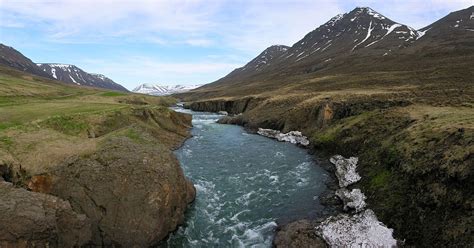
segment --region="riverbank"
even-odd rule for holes
[[[259,128],[275,129],[284,132],[299,130],[310,139],[310,149],[330,155],[358,156],[360,160],[360,173],[363,179],[357,184],[367,196],[367,203],[387,226],[394,229],[396,238],[405,241],[407,245],[429,246],[434,245],[465,245],[473,243],[470,227],[472,223],[471,210],[473,177],[472,172],[473,157],[474,123],[472,106],[440,98],[436,101],[428,100],[423,96],[416,98],[405,98],[403,94],[386,93],[367,96],[354,94],[328,98],[315,98],[292,95],[293,96],[232,98],[192,101],[186,105],[194,110],[225,111],[233,114],[220,122],[241,125],[255,131]]]
[[[23,74],[12,70],[4,70],[0,68],[0,148],[0,247],[20,246],[63,247],[100,246],[139,246],[146,247],[155,245],[184,222],[184,213],[195,197],[195,189],[192,182],[186,178],[173,152],[189,135],[192,117],[167,109],[176,101],[171,98],[140,95],[71,86]]]

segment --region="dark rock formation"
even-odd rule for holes
[[[104,145],[102,149],[89,157],[74,159],[51,173],[52,179],[51,194],[69,200],[74,210],[85,214],[92,221],[92,244],[98,246],[122,245],[126,247],[136,246],[144,247],[153,245],[164,238],[180,224],[184,222],[184,213],[188,204],[195,199],[195,187],[185,178],[177,160],[166,148],[142,146],[135,144],[124,138],[117,138]]]
[[[16,188],[11,183],[5,182],[1,178],[0,183],[0,247],[78,247],[86,244],[91,239],[90,223],[85,215],[79,214],[72,209],[69,202],[50,195],[28,191],[22,188]]]
[[[323,248],[327,246],[324,240],[317,235],[314,228],[314,224],[307,220],[301,220],[294,222],[290,223],[282,227],[277,233],[273,242],[274,247],[297,248],[304,248],[308,247],[315,248]]]

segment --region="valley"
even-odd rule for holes
[[[186,40],[174,32],[169,42],[140,33],[119,42],[116,38],[131,32],[117,32],[110,37],[84,42],[58,42],[58,48],[75,47],[69,59],[85,50],[133,62],[125,66],[109,61],[109,70],[129,81],[125,87],[102,74],[85,72],[82,68],[99,68],[60,63],[36,63],[12,47],[0,43],[0,247],[361,247],[473,247],[474,205],[474,5],[452,12],[421,28],[397,22],[369,7],[359,7],[335,16],[309,32],[292,45],[271,45],[244,65],[209,84],[139,84],[135,82],[169,82],[164,78],[174,78],[175,82],[188,82],[187,78],[205,79],[198,71],[208,72],[233,66],[238,59],[223,41],[200,39],[196,32]],[[116,56],[117,49],[164,55],[156,60],[123,52]],[[105,64],[88,54],[74,62]],[[212,37],[227,38],[212,25]],[[235,42],[243,43],[247,37],[232,36]],[[178,29],[187,31],[197,23],[193,22]],[[111,24],[126,17],[118,14]],[[151,32],[160,35],[168,27]],[[198,53],[201,59],[187,61]],[[91,41],[104,43],[94,48]],[[288,35],[277,29],[279,36]]]

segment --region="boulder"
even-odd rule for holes
[[[274,247],[295,248],[309,247],[316,248],[323,248],[327,247],[325,241],[317,235],[313,225],[310,221],[306,220],[299,220],[288,224],[281,227],[277,231],[276,235],[273,242]]]
[[[151,146],[136,144],[127,138],[112,138],[97,152],[86,157],[72,159],[51,173],[51,194],[69,200],[74,210],[84,213],[92,222],[92,246],[148,247],[156,244],[174,230],[184,221],[184,213],[188,204],[194,200],[195,190],[191,182],[186,179],[178,162],[170,150],[158,144]]]
[[[351,209],[355,210],[355,212],[359,212],[363,210],[366,206],[366,205],[365,201],[366,197],[359,188],[350,191],[345,188],[340,188],[342,189],[337,190],[335,194],[343,201],[344,208],[345,212]]]
[[[361,177],[356,171],[358,161],[358,157],[351,157],[347,159],[340,155],[336,155],[330,158],[330,162],[335,165],[336,169],[336,173],[335,173],[338,179],[340,188],[341,187],[346,187],[357,182],[361,179]]]
[[[79,247],[87,244],[91,240],[90,222],[85,215],[79,214],[72,209],[69,202],[50,195],[28,191],[22,188],[14,187],[10,182],[0,181],[0,247]]]

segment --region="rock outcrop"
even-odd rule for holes
[[[299,131],[291,131],[287,133],[281,133],[280,131],[276,130],[259,128],[257,132],[260,135],[271,138],[276,139],[279,141],[284,142],[288,142],[294,144],[298,144],[303,146],[307,146],[309,145],[309,141],[307,137],[302,135],[303,134]]]
[[[316,233],[314,229],[314,223],[312,223],[308,220],[300,220],[288,224],[282,227],[277,233],[272,244],[276,247],[295,248],[309,247],[314,248],[326,248],[327,246],[326,242],[320,237]]]
[[[86,215],[78,213],[71,208],[69,202],[50,195],[28,191],[22,188],[14,187],[11,183],[3,181],[0,176],[0,247],[79,247],[87,244],[91,237],[90,222]]]
[[[195,187],[185,178],[177,160],[166,148],[159,146],[153,147],[137,145],[125,138],[115,138],[103,146],[103,148],[89,157],[73,159],[51,173],[52,183],[50,193],[57,196],[70,201],[73,209],[85,214],[91,221],[92,225],[91,229],[92,233],[91,244],[97,246],[106,246],[121,245],[125,247],[147,247],[155,244],[164,238],[180,224],[184,222],[184,213],[188,204],[195,199]]]

